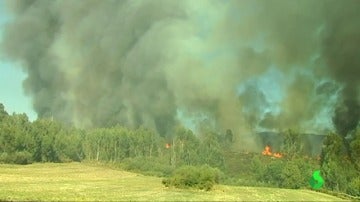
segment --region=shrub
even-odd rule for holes
[[[32,162],[32,157],[31,153],[30,153],[26,151],[22,151],[20,152],[16,152],[13,157],[13,163],[18,164],[24,165],[29,164],[33,163]]]
[[[204,165],[199,167],[191,166],[185,166],[181,167],[174,172],[172,176],[168,178],[163,180],[162,183],[167,187],[173,186],[177,188],[195,188],[208,191],[212,189],[214,185],[220,182],[220,179],[223,175],[220,170],[211,167],[207,165]]]
[[[288,162],[282,170],[281,174],[280,175],[280,187],[286,188],[299,189],[301,184],[302,180],[301,172],[298,166],[293,162]]]
[[[0,163],[9,163],[9,158],[10,160],[8,153],[4,152],[0,154]]]
[[[261,161],[261,160],[258,156],[254,156],[251,160],[250,166],[251,166],[250,168],[252,172],[253,176],[253,178],[259,181],[265,181],[263,180],[265,169],[265,163]]]
[[[265,183],[272,184],[276,186],[279,186],[280,184],[282,171],[283,167],[284,169],[285,163],[279,160],[275,160],[275,161],[270,162],[265,168],[262,174],[263,174],[262,179]]]
[[[355,178],[349,183],[347,193],[353,196],[360,196],[360,177],[357,177]]]
[[[300,188],[304,188],[309,186],[309,181],[314,171],[319,169],[319,165],[318,165],[315,163],[310,161],[306,161],[306,160],[302,158],[299,158],[293,161],[297,166],[298,169],[295,168],[295,170],[299,170],[301,174],[298,180],[298,184]]]
[[[168,162],[165,162],[158,158],[141,157],[137,157],[135,158],[128,158],[123,161],[120,166],[124,169],[132,171],[139,172],[143,174],[148,175],[162,177],[168,176],[172,173],[173,169]]]
[[[32,156],[29,152],[25,151],[19,151],[21,152],[17,152],[10,154],[6,153],[2,153],[0,156],[0,163],[18,164],[24,165],[33,163],[32,162]]]

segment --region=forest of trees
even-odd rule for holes
[[[348,143],[349,148],[345,148],[343,139],[338,135],[334,133],[329,134],[324,141],[320,160],[307,157],[303,154],[303,148],[298,133],[290,130],[283,132],[284,138],[282,149],[285,154],[284,158],[275,159],[259,154],[248,155],[246,163],[239,163],[239,170],[231,170],[229,166],[232,160],[227,152],[226,142],[231,142],[230,131],[220,134],[211,131],[207,131],[200,135],[195,135],[192,131],[179,126],[175,131],[170,142],[152,130],[142,127],[135,129],[129,129],[120,125],[107,128],[98,128],[83,130],[48,119],[40,119],[30,122],[26,114],[15,114],[9,115],[2,104],[0,104],[0,163],[28,164],[36,162],[70,162],[74,161],[99,162],[150,175],[154,175],[163,177],[170,176],[175,170],[184,166],[202,166],[206,165],[219,170],[225,174],[221,183],[230,184],[256,186],[270,186],[292,188],[309,188],[308,182],[312,172],[316,169],[320,169],[325,181],[324,189],[348,194],[355,196],[360,196],[360,130],[358,126],[355,131],[351,131],[351,138]]]

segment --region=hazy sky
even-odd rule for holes
[[[198,12],[193,16],[194,20],[190,23],[195,23],[199,27],[199,31],[195,32],[195,37],[198,39],[194,41],[187,39],[191,43],[188,43],[189,47],[185,50],[190,53],[194,56],[199,55],[199,61],[203,61],[203,66],[207,68],[208,73],[213,73],[213,75],[219,75],[219,78],[225,77],[229,71],[221,71],[220,67],[218,71],[214,69],[214,65],[220,61],[225,60],[222,62],[229,63],[227,66],[230,65],[234,54],[238,54],[238,51],[236,51],[236,43],[233,43],[233,40],[225,41],[221,42],[222,45],[216,45],[216,48],[212,48],[211,44],[216,40],[209,41],[209,37],[217,31],[213,29],[218,21],[217,18],[221,18],[221,11],[213,8],[210,13],[210,11],[206,12],[203,10],[208,6],[214,6],[203,2],[198,5],[205,8],[201,8],[193,5],[194,9],[198,9],[203,12]],[[262,73],[258,73],[254,75],[249,74],[248,78],[244,78],[238,85],[238,93],[240,94],[246,92],[251,94],[244,94],[247,96],[255,96],[256,100],[249,103],[253,103],[260,102],[252,107],[249,106],[248,114],[259,113],[264,113],[257,111],[260,105],[264,104],[261,97],[263,93],[268,103],[260,110],[268,111],[276,113],[280,111],[280,103],[283,98],[284,100],[284,80],[293,80],[288,77],[284,77],[284,73],[278,70],[275,65],[273,69],[269,66],[267,70]],[[0,100],[5,106],[7,111],[11,113],[14,112],[20,113],[25,112],[32,119],[36,119],[36,113],[34,112],[30,98],[25,96],[23,88],[23,82],[26,78],[26,74],[21,71],[23,70],[19,67],[16,67],[16,64],[6,61],[2,60],[0,64],[1,70],[0,68],[1,73],[0,82],[1,87]],[[205,85],[210,88],[206,90],[212,95],[218,89],[227,88],[222,86],[225,83],[215,85],[217,79],[213,81],[214,83],[208,83],[212,80],[200,79],[199,81],[200,76],[197,76],[196,80],[192,86],[199,84],[199,86]],[[177,110],[176,108],[178,118],[182,120],[188,127],[192,128],[190,125],[194,126],[190,120],[195,117],[190,116],[186,116],[182,111],[182,109],[179,105]],[[1,26],[5,23],[10,20],[10,16],[6,13],[5,8],[5,4],[4,0],[0,0]],[[251,40],[245,43],[256,51],[260,53],[264,49],[263,44],[260,40]],[[106,98],[107,102],[110,100],[114,100],[114,102],[118,102],[123,99],[113,91],[110,97]],[[241,19],[238,15],[238,10],[234,9],[233,12],[230,8],[230,15],[232,15],[232,20],[233,18],[235,23]],[[104,106],[98,106],[96,107],[106,112],[108,106],[116,106],[116,104],[109,103]],[[49,102],[43,102],[40,105],[38,101],[37,108],[42,107],[47,108],[51,108]],[[134,95],[135,97],[130,105],[136,104],[136,102],[145,98],[138,95]],[[203,103],[199,105],[206,105],[201,99],[190,105],[198,105],[201,103]],[[82,94],[85,88],[93,88],[88,85],[85,86],[87,87],[79,89],[82,91],[77,92],[78,96]],[[183,68],[179,74],[174,74],[178,77],[183,77],[179,75],[183,74],[182,71],[191,71]],[[145,114],[146,109],[142,109],[142,105],[136,107]],[[146,49],[146,48],[149,45],[143,46],[141,50],[139,49],[140,52],[147,51]],[[151,77],[147,86],[155,84]],[[28,43],[30,44],[32,42],[19,43],[25,48]],[[81,117],[95,116],[99,116],[99,112],[95,112],[96,115],[87,115]],[[181,57],[191,61],[193,59],[185,57],[183,53],[182,53]],[[173,84],[176,86],[180,84],[180,86],[183,79],[179,78],[179,83]],[[64,65],[71,66],[76,66],[77,64],[68,63]],[[223,106],[229,105],[225,99],[224,103],[219,105]],[[114,32],[108,33],[110,34],[102,33],[105,35],[112,36]],[[134,33],[127,33],[129,37],[133,37]],[[33,27],[27,29],[23,27],[22,28],[24,31],[33,29]],[[142,12],[150,12],[152,9],[147,9]],[[61,107],[60,111],[66,111],[66,108]],[[122,40],[115,37],[113,40],[121,41]],[[66,60],[73,59],[69,56],[66,55],[62,57],[70,57]],[[121,81],[121,79],[117,79],[116,85]],[[251,55],[249,57],[245,56],[245,60],[252,60],[248,59]],[[171,102],[167,97],[165,102]],[[225,110],[224,113],[228,113],[226,109],[218,109],[221,110]],[[230,96],[225,93],[222,97]],[[186,89],[186,85],[180,88],[182,89]],[[32,98],[34,99],[38,99],[38,95]],[[189,77],[184,77],[183,80],[189,79]],[[143,72],[144,76],[148,74],[147,72]],[[60,95],[61,93],[57,91],[56,95]],[[114,47],[108,47],[109,51]],[[107,111],[112,111],[115,109],[112,108]],[[108,114],[104,114],[108,117],[112,117]],[[95,91],[90,93],[96,95]],[[191,95],[187,95],[184,97],[191,97]],[[135,28],[141,25],[134,25]],[[86,37],[81,33],[82,38]],[[122,30],[117,30],[120,34]],[[87,60],[91,63],[91,58]],[[162,78],[157,78],[159,82]],[[87,107],[85,111],[90,111]],[[205,70],[198,69],[200,72]],[[131,26],[127,29],[133,29]],[[131,66],[137,66],[136,63]],[[131,84],[131,86],[136,86],[135,84]],[[329,117],[327,117],[327,122],[329,121]],[[158,56],[154,55],[155,56],[151,56],[155,58]],[[201,111],[209,111],[207,110],[198,110]],[[188,65],[192,66],[195,64],[190,64]],[[190,74],[198,74],[194,72]],[[213,98],[205,98],[209,100]],[[97,101],[95,103],[103,103]],[[165,103],[158,102],[163,105]],[[230,106],[229,110],[233,110]],[[62,48],[67,46],[62,45]],[[48,69],[52,68],[49,65]],[[112,79],[108,78],[109,82]],[[44,90],[47,87],[43,86]],[[49,89],[54,88],[49,86]],[[182,26],[177,25],[178,28]],[[112,52],[119,52],[119,50]],[[73,52],[71,51],[64,51],[67,52]],[[57,99],[61,102],[60,98]],[[59,111],[56,115],[57,114],[61,114]],[[89,19],[91,22],[91,16]],[[90,23],[95,23],[96,19],[95,21]],[[78,52],[82,52],[79,49]],[[257,65],[256,63],[251,65]],[[32,77],[33,80],[36,77]],[[182,98],[185,95],[181,95]],[[94,100],[98,99],[94,97]],[[183,102],[189,102],[188,100]],[[50,106],[44,106],[48,104]],[[198,115],[201,117],[204,115]],[[169,117],[164,119],[170,119]],[[32,16],[29,15],[27,18]],[[0,30],[3,31],[2,27]],[[98,72],[95,77],[96,79]],[[101,118],[104,119],[109,119],[107,118]],[[222,14],[225,16],[227,14]],[[258,60],[262,59],[260,57]],[[221,96],[218,95],[214,97]],[[139,87],[142,88],[147,88],[143,87]],[[181,64],[181,66],[185,64]],[[200,75],[202,74],[198,72]],[[226,91],[220,90],[224,92]],[[257,96],[261,96],[257,98]],[[71,114],[72,112],[68,112]]]
[[[344,134],[355,127],[360,118],[358,67],[360,63],[357,43],[359,30],[358,21],[358,1],[288,1],[236,0],[230,1],[208,0],[106,1],[16,1],[10,0],[11,16],[4,14],[4,2],[0,1],[2,25],[7,19],[9,23],[3,30],[2,48],[11,61],[22,61],[22,68],[16,68],[13,64],[1,63],[1,100],[10,112],[26,112],[31,117],[35,117],[30,105],[39,117],[50,117],[82,127],[102,127],[120,124],[132,127],[144,126],[156,129],[160,134],[171,136],[173,127],[182,121],[186,125],[209,126],[218,131],[234,130],[236,134],[249,134],[256,130],[282,130],[293,128],[307,132],[323,133],[332,127],[334,119],[338,131]],[[24,91],[31,97],[31,102],[24,96]],[[25,76],[20,70],[27,71]]]
[[[7,112],[10,113],[16,112],[17,113],[26,113],[31,121],[32,120],[36,119],[36,114],[33,110],[31,106],[31,102],[30,98],[24,95],[24,91],[22,85],[22,81],[25,79],[26,75],[20,68],[16,67],[15,68],[16,64],[6,61],[2,58],[0,58],[0,103],[3,103]],[[0,0],[0,40],[2,39],[3,25],[8,21],[10,16],[6,13],[4,0]]]

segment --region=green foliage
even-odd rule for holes
[[[348,155],[344,149],[344,144],[340,136],[336,134],[331,134],[325,139],[323,148],[322,153],[322,157],[321,168],[325,182],[325,188],[331,190],[338,192],[345,192],[354,196],[359,195],[359,172],[358,168],[359,164],[357,157],[358,157],[359,148],[358,140],[360,139],[357,131],[350,145],[351,156],[352,158],[351,160]]]
[[[120,164],[120,165],[123,169],[131,171],[140,172],[146,175],[149,175],[161,177],[170,176],[170,175],[173,171],[173,167],[168,163],[170,162],[164,162],[162,159],[153,157],[137,157],[133,158],[128,158],[123,160]]]
[[[194,188],[208,191],[212,189],[215,184],[219,183],[222,174],[220,170],[213,168],[207,165],[204,165],[199,167],[191,166],[183,166],[177,169],[171,177],[163,180],[162,183],[167,187],[173,186],[177,188]]]
[[[7,118],[8,114],[5,110],[5,108],[3,104],[1,102],[0,105],[0,123],[6,116]]]
[[[344,154],[343,149],[343,142],[340,136],[334,133],[330,133],[325,139],[323,143],[322,155],[322,159],[324,160],[331,159],[339,158],[338,157],[343,155]]]
[[[278,160],[270,162],[268,165],[267,164],[262,175],[260,178],[264,180],[263,181],[269,184],[273,184],[277,186],[278,186],[282,183],[280,183],[282,171],[283,166],[284,168],[284,164],[282,161]]]
[[[224,156],[221,149],[221,144],[220,146],[219,141],[220,137],[216,133],[208,132],[203,134],[202,140],[199,153],[201,155],[201,164],[207,164],[213,167],[220,168],[218,169],[224,170],[225,168],[225,161]]]
[[[308,187],[309,185],[309,180],[315,170],[318,170],[320,166],[316,163],[318,162],[312,162],[306,159],[302,158],[296,158],[298,159],[294,159],[293,162],[297,167],[301,174],[299,178],[298,179],[298,184],[300,188]]]
[[[354,137],[350,144],[351,154],[353,160],[355,165],[360,172],[360,128],[356,130],[353,135]]]
[[[57,122],[46,119],[39,119],[31,123],[26,115],[27,114],[14,114],[10,116],[4,116],[0,123],[0,153],[2,153],[1,162],[24,164],[32,162],[54,162],[75,161],[79,161],[83,159],[82,151],[82,143],[81,136],[76,133],[77,129],[70,129]]]
[[[120,161],[126,158],[145,157],[150,157],[159,155],[160,143],[160,138],[158,134],[151,130],[146,129],[142,127],[138,129],[134,130],[129,130],[120,126],[116,126],[111,128],[98,128],[88,131],[84,139],[83,145],[84,145],[85,154],[89,160],[106,161],[110,161],[115,162]]]
[[[263,177],[265,174],[265,172],[266,168],[264,164],[258,156],[254,156],[251,160],[251,170],[253,174],[255,179],[259,181],[264,181],[263,178]]]
[[[200,142],[198,138],[193,134],[191,130],[188,130],[182,127],[180,127],[176,129],[173,145],[170,152],[172,151],[171,156],[173,159],[173,163],[178,167],[184,165],[196,165],[200,163],[199,152]]]
[[[56,148],[58,156],[59,161],[62,162],[80,161],[84,159],[83,146],[84,132],[73,128],[68,128],[70,129],[64,129],[58,132],[57,137],[56,136],[54,143],[54,147]]]
[[[325,187],[331,190],[338,191],[344,190],[344,189],[348,182],[347,182],[345,177],[346,173],[344,173],[344,171],[341,166],[337,164],[334,160],[328,160],[327,162],[322,165],[321,169],[323,177],[325,181]]]
[[[34,142],[34,148],[32,148],[33,160],[41,162],[61,162],[76,161],[80,161],[84,158],[82,144],[83,135],[80,131],[73,128],[67,127],[55,121],[47,119],[39,119],[32,123],[32,134]]]
[[[291,188],[300,188],[307,187],[309,179],[313,171],[320,168],[324,179],[326,189],[344,192],[359,196],[360,146],[360,129],[353,131],[349,146],[350,157],[346,151],[342,137],[336,134],[330,134],[325,140],[323,146],[320,165],[315,161],[307,161],[302,154],[303,146],[300,133],[289,130],[283,133],[283,143],[281,148],[286,158],[278,159],[255,155],[243,155],[239,161],[233,154],[226,153],[232,132],[228,130],[225,136],[212,131],[204,125],[199,136],[195,135],[192,131],[181,127],[175,129],[170,141],[166,140],[154,131],[143,127],[135,129],[130,129],[120,126],[82,130],[70,126],[66,126],[56,121],[48,119],[39,119],[31,123],[25,114],[15,114],[10,115],[5,111],[4,107],[0,102],[0,163],[27,164],[34,162],[66,162],[88,160],[120,166],[125,169],[143,173],[148,175],[165,176],[172,176],[164,180],[164,185],[179,187],[193,187],[208,190],[215,184],[219,182],[220,170],[228,172],[227,182],[231,184],[259,186],[264,185]],[[171,143],[171,148],[165,148],[165,143]],[[229,141],[224,141],[227,136]],[[210,166],[200,166],[205,164]]]
[[[0,163],[18,164],[24,165],[29,164],[30,164],[34,161],[32,161],[32,157],[31,153],[30,153],[26,151],[21,151],[19,152],[15,152],[10,154],[6,153],[5,152],[0,155]]]
[[[28,149],[32,142],[31,140],[30,133],[30,128],[31,126],[26,115],[24,114],[15,114],[11,116],[6,116],[0,123],[0,151],[6,152],[9,154],[13,153],[16,151],[22,151],[26,149]]]
[[[356,176],[358,177],[352,179],[349,184],[348,187],[347,193],[353,196],[357,196],[360,197],[360,176]]]
[[[263,182],[272,186],[295,189],[303,188],[308,186],[308,183],[312,173],[316,168],[317,166],[305,161],[305,158],[297,158],[290,161],[282,159],[274,159],[267,163],[256,157],[252,162],[252,169],[254,176],[258,181]]]
[[[8,153],[4,152],[0,154],[0,163],[10,163],[11,162],[11,158],[9,157]]]
[[[300,183],[298,183],[302,181],[301,177],[302,178],[301,172],[298,166],[298,165],[293,162],[290,162],[286,163],[282,170],[280,174],[280,184],[279,182],[280,187],[296,189],[300,188]]]
[[[281,151],[285,153],[288,159],[289,158],[294,158],[299,157],[302,153],[303,155],[303,142],[302,142],[300,133],[289,129],[285,132],[282,133],[283,139],[283,143],[281,147]]]
[[[31,153],[30,153],[26,151],[22,151],[20,152],[15,152],[13,156],[13,161],[12,163],[24,165],[33,163],[32,162],[32,157]]]
[[[345,192],[349,183],[349,179],[352,174],[354,170],[353,166],[347,157],[344,151],[344,147],[343,142],[340,136],[333,133],[328,135],[324,141],[323,146],[321,157],[321,169],[323,177],[325,181],[325,188],[338,192],[343,191]]]

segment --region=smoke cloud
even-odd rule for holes
[[[356,46],[360,43],[359,9],[360,5],[357,0],[339,1],[282,1],[278,0],[266,1],[249,0],[171,1],[113,1],[109,0],[67,1],[50,1],[44,0],[22,1],[11,1],[7,3],[13,19],[6,25],[2,46],[3,55],[7,58],[21,63],[28,76],[24,83],[25,92],[33,98],[33,106],[39,117],[52,117],[82,127],[110,126],[118,123],[133,127],[144,125],[155,129],[162,135],[170,135],[174,125],[184,122],[178,115],[180,110],[183,117],[200,121],[204,116],[211,122],[214,129],[224,132],[230,128],[236,136],[247,137],[252,131],[259,129],[279,131],[289,127],[317,131],[332,127],[330,122],[320,126],[313,121],[333,116],[334,127],[341,133],[347,133],[359,124],[359,83],[360,49]],[[269,73],[269,69],[277,73]]]
[[[324,35],[324,41],[322,51],[328,67],[330,75],[336,80],[344,84],[341,98],[336,108],[333,122],[336,128],[337,132],[344,136],[357,127],[359,122],[360,116],[359,82],[360,64],[360,51],[356,44],[360,44],[360,25],[356,24],[357,20],[360,15],[358,12],[360,5],[355,1],[351,1],[352,5],[348,7],[336,4],[332,6],[326,5],[327,13],[327,18],[331,18],[331,21],[327,22],[323,35]]]

